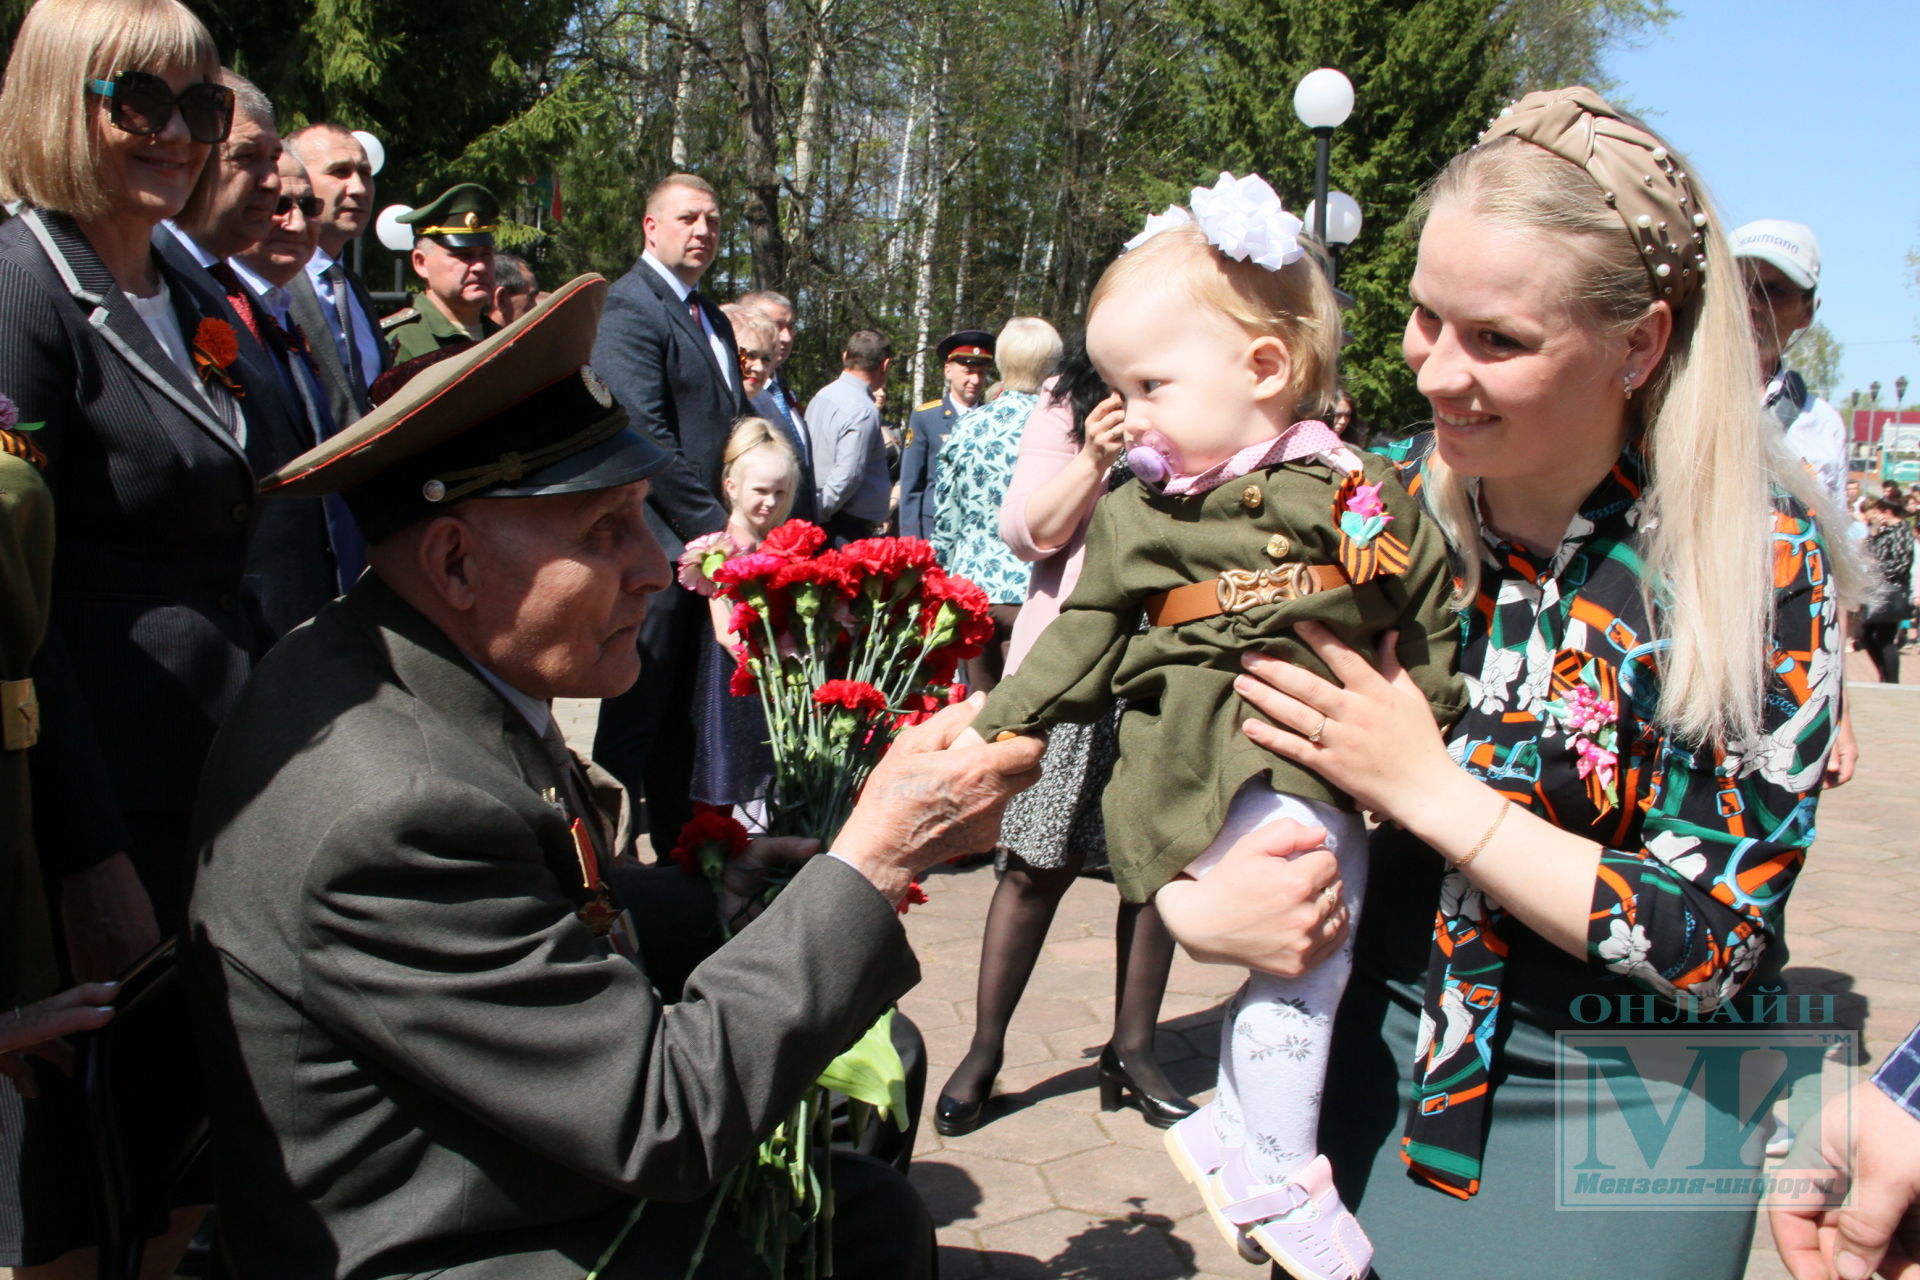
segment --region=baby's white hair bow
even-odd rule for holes
[[[1304,228],[1302,221],[1285,210],[1279,197],[1261,175],[1253,174],[1237,179],[1223,171],[1213,188],[1193,188],[1191,194],[1191,211],[1173,204],[1161,213],[1148,216],[1144,229],[1126,243],[1125,249],[1134,249],[1158,233],[1192,222],[1198,225],[1210,243],[1232,259],[1253,262],[1274,271],[1300,259],[1306,253],[1298,240]]]

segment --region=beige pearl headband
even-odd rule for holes
[[[1537,145],[1583,168],[1596,181],[1640,250],[1656,296],[1679,310],[1697,293],[1706,268],[1707,216],[1687,177],[1657,138],[1624,119],[1592,89],[1578,86],[1530,93],[1502,111],[1481,136],[1481,144],[1509,135]]]

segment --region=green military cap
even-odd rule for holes
[[[412,226],[416,238],[432,238],[448,248],[493,247],[493,232],[499,220],[500,204],[491,192],[479,184],[463,183],[452,187],[431,202],[396,217],[394,221]]]

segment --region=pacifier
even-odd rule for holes
[[[1142,435],[1137,443],[1128,450],[1125,456],[1128,467],[1142,482],[1157,489],[1173,474],[1172,445],[1157,431],[1148,431]]]

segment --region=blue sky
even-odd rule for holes
[[[1813,226],[1823,248],[1820,317],[1845,347],[1837,399],[1878,379],[1890,407],[1893,379],[1904,374],[1914,383],[1907,404],[1920,402],[1920,299],[1904,256],[1920,246],[1920,0],[1669,0],[1678,15],[1664,30],[1607,57],[1606,66],[1628,101],[1689,158],[1734,226],[1759,217],[1782,217]]]

